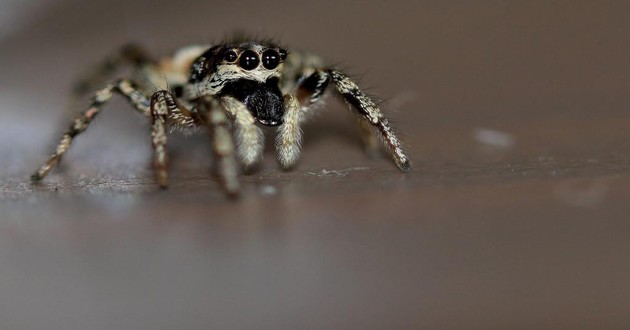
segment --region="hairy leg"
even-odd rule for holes
[[[307,118],[312,111],[322,99],[323,95],[331,80],[333,81],[337,91],[343,95],[344,99],[360,113],[359,126],[361,134],[361,138],[367,154],[372,157],[377,155],[379,151],[379,145],[378,136],[374,130],[378,131],[391,152],[399,168],[406,171],[412,169],[409,160],[400,146],[400,142],[389,126],[387,121],[373,101],[364,94],[353,81],[340,71],[320,69],[301,81],[296,91],[296,94],[302,107],[302,113],[301,120]]]
[[[288,169],[295,165],[300,155],[302,135],[300,125],[300,105],[296,96],[288,94],[284,96],[285,102],[285,113],[283,117],[283,122],[278,128],[276,142],[277,158],[283,168]]]
[[[168,184],[167,164],[168,160],[166,147],[168,122],[170,121],[174,124],[186,127],[191,127],[198,124],[201,121],[196,112],[190,110],[179,104],[174,96],[169,91],[161,90],[153,94],[151,98],[151,106],[150,108],[152,121],[151,134],[154,151],[154,168],[157,181],[161,188],[166,188]]]
[[[154,154],[153,164],[156,178],[158,185],[163,188],[166,188],[168,184],[167,163],[167,150],[166,152],[167,134],[166,130],[169,108],[175,108],[177,107],[169,93],[165,91],[159,91],[154,93],[151,99],[151,116],[152,120],[151,131],[151,137]]]
[[[93,95],[91,105],[76,118],[72,122],[69,128],[64,134],[54,152],[49,158],[30,178],[34,181],[38,181],[44,178],[49,172],[61,159],[70,146],[76,136],[85,131],[93,119],[99,114],[103,107],[111,98],[114,93],[119,93],[125,97],[134,107],[138,111],[144,115],[149,115],[149,100],[140,92],[136,89],[131,81],[127,80],[119,80],[109,84]]]
[[[332,69],[328,70],[337,91],[343,96],[347,103],[351,105],[368,123],[379,131],[384,142],[390,151],[393,158],[399,168],[404,171],[408,171],[412,170],[411,162],[403,149],[400,141],[391,128],[388,121],[381,111],[371,99],[361,91],[357,85],[347,76],[343,73],[337,70]]]
[[[235,147],[227,116],[220,104],[216,99],[210,97],[206,97],[200,101],[199,107],[200,111],[205,117],[205,121],[209,128],[212,142],[212,149],[215,161],[215,166],[217,174],[226,192],[232,196],[237,196],[240,189],[238,178],[239,171],[238,164],[235,157]]]
[[[256,163],[261,158],[264,145],[264,136],[262,130],[255,125],[255,119],[244,104],[236,99],[231,97],[222,97],[221,104],[230,116],[234,119],[234,123],[237,143],[237,149],[239,157],[243,166],[248,167]]]
[[[327,71],[322,70],[318,70],[303,80],[301,82],[298,86],[296,93],[299,102],[303,109],[307,109],[312,105],[320,101],[324,93],[330,82],[330,76]]]

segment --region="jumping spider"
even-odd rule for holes
[[[47,162],[32,175],[32,181],[40,181],[58,163],[78,134],[82,133],[115,93],[123,95],[138,112],[152,120],[151,134],[154,151],[154,167],[157,183],[162,187],[167,187],[167,127],[172,126],[186,128],[209,126],[217,174],[229,194],[237,194],[239,189],[239,167],[235,152],[244,168],[253,165],[262,157],[264,132],[255,123],[267,126],[277,126],[276,148],[278,161],[283,168],[291,168],[299,158],[301,139],[300,125],[321,100],[327,86],[332,82],[335,89],[359,115],[363,138],[370,147],[375,148],[375,137],[380,136],[398,167],[405,172],[413,168],[398,139],[375,103],[342,71],[324,66],[319,57],[295,52],[290,53],[271,41],[233,40],[214,46],[191,46],[179,50],[171,57],[155,62],[138,47],[128,45],[108,60],[78,86],[77,93],[83,93],[124,64],[131,64],[134,69],[134,79],[120,79],[112,82],[94,93],[90,106],[73,121]]]

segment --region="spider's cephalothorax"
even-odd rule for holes
[[[89,107],[73,121],[48,161],[33,174],[32,180],[40,180],[57,164],[77,135],[84,131],[115,92],[127,98],[137,111],[152,119],[151,133],[157,182],[163,187],[167,186],[166,153],[167,127],[172,126],[188,128],[208,125],[212,139],[217,171],[227,191],[233,195],[239,191],[239,164],[248,168],[262,157],[264,135],[257,123],[267,126],[277,126],[276,148],[278,161],[284,169],[292,167],[299,159],[301,140],[300,125],[320,101],[328,85],[332,84],[336,90],[359,115],[363,139],[370,150],[378,147],[377,137],[381,138],[399,168],[404,171],[411,171],[411,164],[398,139],[379,108],[348,76],[336,69],[325,66],[319,57],[294,52],[290,53],[273,42],[241,41],[228,41],[215,46],[192,46],[181,49],[172,56],[158,61],[151,60],[139,47],[127,46],[110,58],[90,76],[79,84],[78,92],[89,90],[124,63],[131,63],[135,69],[135,78],[115,80],[96,92]]]
[[[252,42],[226,44],[212,47],[195,60],[189,81],[199,86],[200,93],[220,96],[230,96],[243,103],[258,122],[270,126],[276,126],[280,124],[285,111],[282,92],[279,87],[279,78],[281,74],[282,65],[287,56],[287,51],[273,44],[264,44]]]

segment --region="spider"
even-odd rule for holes
[[[277,159],[282,168],[289,169],[296,164],[300,154],[302,136],[300,125],[311,113],[316,112],[329,83],[359,115],[362,134],[368,148],[378,148],[377,135],[381,138],[399,169],[410,172],[412,166],[397,137],[379,108],[347,75],[337,69],[325,66],[319,57],[307,53],[289,52],[272,41],[257,41],[245,39],[232,39],[214,46],[191,46],[180,49],[171,57],[156,61],[151,58],[138,46],[128,45],[109,58],[77,86],[74,92],[78,95],[94,88],[96,84],[125,64],[131,64],[133,69],[132,79],[119,79],[107,84],[93,94],[90,106],[73,120],[51,156],[30,178],[34,181],[42,180],[61,159],[77,135],[85,131],[114,93],[120,94],[128,100],[135,110],[151,120],[151,135],[154,152],[153,163],[157,183],[164,188],[168,185],[166,144],[168,127],[186,128],[209,127],[216,172],[226,192],[231,195],[238,195],[240,166],[249,168],[262,158],[264,134],[259,125],[277,127],[276,144]]]

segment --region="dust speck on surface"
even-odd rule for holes
[[[265,185],[259,188],[259,190],[261,195],[268,196],[272,196],[276,195],[278,191],[276,187],[272,185]]]
[[[502,148],[508,148],[512,147],[515,143],[514,137],[511,134],[496,130],[485,128],[476,128],[473,133],[473,135],[476,141],[481,144],[493,147]]]

